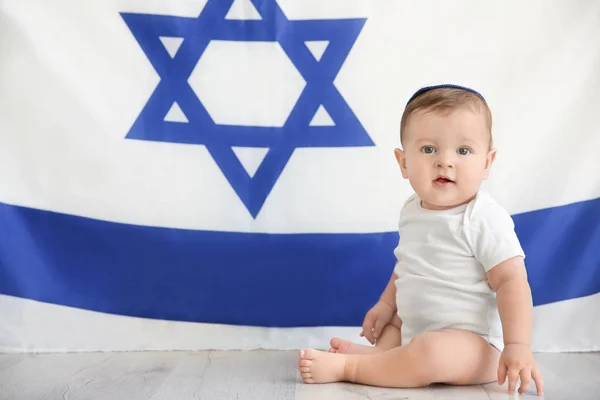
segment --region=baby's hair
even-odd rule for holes
[[[448,84],[423,87],[413,94],[407,103],[401,119],[400,130],[400,139],[402,144],[403,134],[406,126],[411,115],[417,111],[447,113],[462,107],[471,107],[483,112],[488,130],[490,134],[490,149],[492,146],[492,116],[491,111],[484,97],[478,92],[472,89],[458,85]]]

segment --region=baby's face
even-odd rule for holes
[[[403,135],[403,144],[404,150],[396,149],[396,155],[404,178],[409,179],[411,185],[422,200],[422,207],[430,209],[446,209],[458,206],[471,200],[480,188],[482,181],[488,177],[490,168],[495,156],[495,151],[490,151],[490,136],[484,115],[468,108],[461,108],[447,114],[417,112],[410,117]]]

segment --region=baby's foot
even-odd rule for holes
[[[349,354],[374,354],[383,351],[382,349],[372,346],[367,346],[353,343],[340,338],[333,338],[330,342],[331,347],[328,351],[332,353]]]
[[[298,368],[301,374],[302,380],[306,383],[326,383],[343,381],[345,371],[346,363],[348,356],[343,354],[328,353],[312,349],[304,349],[300,351],[300,357],[298,363]]]

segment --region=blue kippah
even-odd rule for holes
[[[485,102],[486,100],[480,93],[473,89],[466,87],[458,85],[452,84],[438,84],[440,85],[435,85],[424,87],[415,92],[411,97],[406,104],[407,106],[416,98],[426,92],[434,89],[443,88],[449,88],[465,90],[474,94],[481,98]]]

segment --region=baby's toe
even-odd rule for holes
[[[312,364],[312,360],[302,359],[300,359],[298,363],[298,364],[300,368],[305,367],[310,367]]]
[[[311,373],[303,373],[301,374],[302,380],[306,383],[314,383],[314,379],[312,379],[312,377]]]
[[[301,358],[307,360],[314,360],[318,355],[318,351],[314,349],[302,349],[300,353]]]

